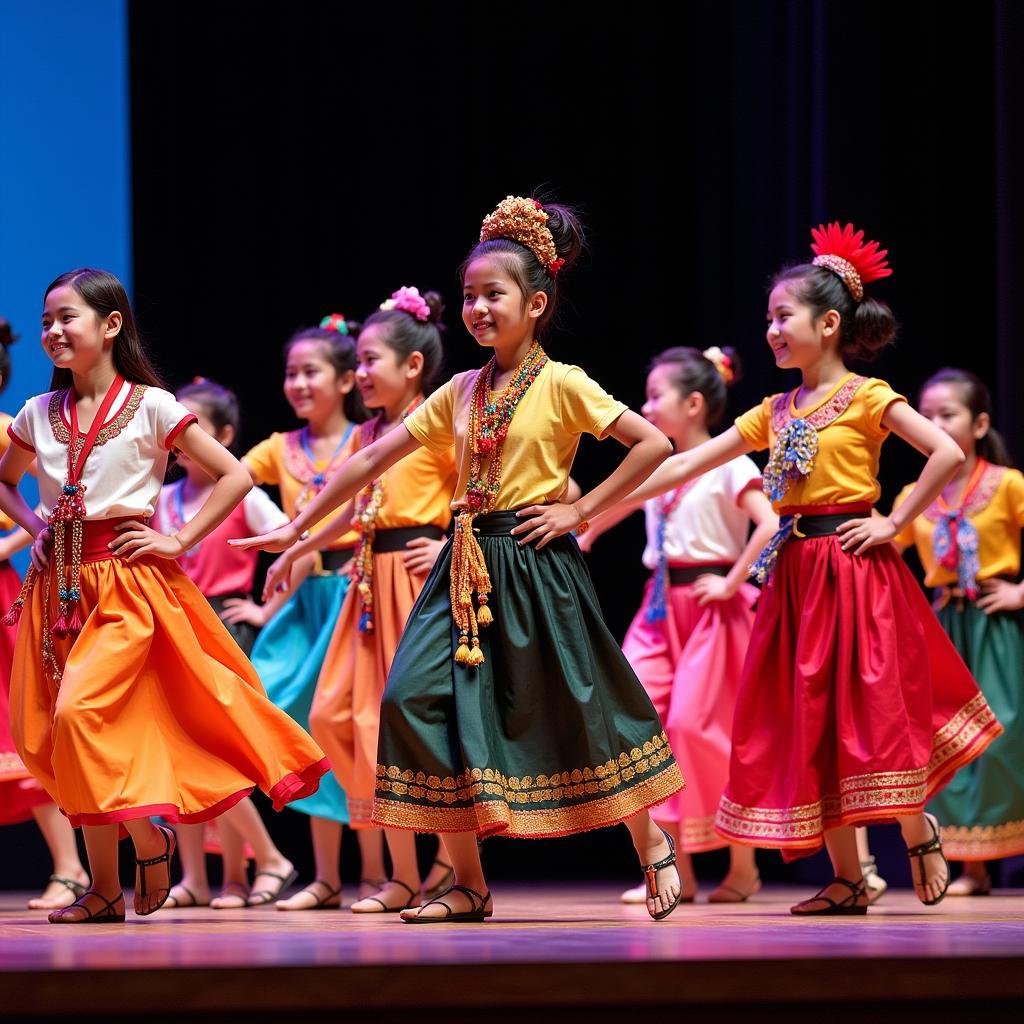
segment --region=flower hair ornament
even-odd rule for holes
[[[547,224],[549,218],[540,201],[530,198],[508,196],[483,220],[480,236],[480,242],[501,238],[510,239],[530,249],[544,268],[553,276],[557,275],[566,262],[558,256],[553,236]]]
[[[346,318],[341,314],[334,313],[324,317],[319,324],[319,328],[324,329],[333,330],[342,335],[346,336],[350,333],[348,324]]]
[[[431,307],[421,295],[417,287],[402,287],[392,293],[391,297],[380,304],[379,308],[384,311],[398,310],[408,313],[421,322],[427,322],[431,315]]]
[[[830,270],[842,279],[855,301],[859,303],[864,298],[864,285],[892,274],[887,260],[888,250],[880,250],[878,241],[865,242],[863,230],[855,230],[853,224],[847,224],[843,227],[837,222],[812,228],[812,250],[815,254],[811,264]]]
[[[727,386],[732,384],[735,378],[735,373],[732,359],[727,355],[718,346],[714,346],[703,351],[702,355],[713,364]]]

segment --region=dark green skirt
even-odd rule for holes
[[[940,621],[975,678],[1004,731],[979,758],[959,770],[947,787],[929,802],[928,809],[939,820],[945,852],[950,859],[980,861],[1024,854],[1024,650],[1020,614],[999,612],[989,616],[970,603],[950,602],[937,613]]]
[[[479,635],[485,662],[476,668],[454,663],[458,635],[452,619],[449,593],[451,542],[442,551],[411,614],[391,669],[381,707],[374,820],[379,825],[442,833],[468,831],[517,837],[560,836],[616,823],[678,792],[684,783],[655,710],[603,620],[593,584],[574,537],[561,537],[538,552],[532,545],[523,547],[507,532],[519,522],[513,512],[497,512],[474,522],[492,581],[490,604],[495,622]]]

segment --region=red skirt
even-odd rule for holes
[[[44,789],[30,774],[16,750],[10,731],[9,700],[10,677],[17,629],[0,625],[0,825],[19,823],[31,819],[33,808],[50,802],[50,798]],[[0,565],[0,614],[4,613],[18,596],[21,584],[17,573],[9,563],[3,561]]]
[[[923,811],[925,803],[960,767],[978,757],[1003,730],[908,569],[891,545],[875,546],[859,557],[842,551],[838,536],[787,541],[759,605],[743,674],[734,722],[729,779],[716,819],[716,831],[730,842],[781,849],[786,860],[805,855],[821,847],[826,829],[886,820]]]

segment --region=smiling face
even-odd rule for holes
[[[671,364],[664,363],[654,367],[647,376],[646,399],[641,411],[643,416],[670,438],[677,441],[685,435],[691,415],[691,404],[681,392],[673,376],[673,370],[678,369]]]
[[[122,326],[122,316],[117,310],[101,318],[69,284],[55,287],[46,297],[42,319],[41,343],[44,351],[56,367],[82,373],[92,369],[100,360],[111,360],[114,342]]]
[[[492,256],[482,256],[472,260],[466,270],[463,283],[463,320],[467,329],[480,345],[500,350],[514,349],[533,336],[536,324],[547,304],[547,295],[542,291],[526,297],[501,260]]]
[[[830,345],[835,343],[838,337],[839,313],[829,310],[814,320],[811,307],[802,301],[797,293],[798,281],[783,281],[774,287],[769,297],[767,318],[768,322],[766,337],[779,368],[804,369],[818,360]]]
[[[323,423],[338,410],[346,395],[354,385],[354,375],[350,372],[339,375],[330,361],[324,349],[324,343],[313,339],[296,341],[288,349],[286,361],[284,384],[284,394],[297,416],[313,424]]]
[[[975,455],[977,442],[987,434],[990,424],[990,418],[986,412],[974,417],[965,400],[965,385],[954,382],[938,382],[930,386],[922,393],[919,412],[953,439],[967,455]]]
[[[410,389],[422,375],[423,357],[419,351],[414,351],[404,360],[388,343],[389,325],[385,322],[367,324],[360,333],[357,343],[357,355],[356,382],[367,408],[390,410],[403,401]]]

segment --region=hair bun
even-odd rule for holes
[[[443,329],[442,318],[445,307],[442,295],[438,291],[431,290],[424,293],[423,298],[430,308],[429,321]]]
[[[578,213],[571,207],[557,203],[545,203],[541,197],[535,196],[535,200],[541,203],[548,218],[547,227],[551,234],[558,257],[563,261],[560,272],[571,269],[578,259],[584,247],[584,233],[582,223]]]
[[[10,324],[5,318],[0,318],[0,345],[4,349],[6,349],[16,342],[20,336],[14,334]]]
[[[727,388],[734,386],[742,376],[742,365],[737,351],[732,346],[712,346],[701,353],[704,358],[711,362],[721,377]]]

